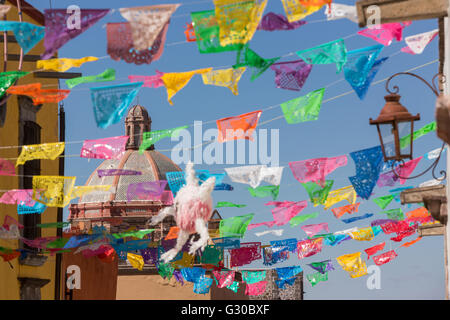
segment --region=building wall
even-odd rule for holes
[[[0,299],[20,299],[20,284],[17,277],[26,277],[48,279],[52,280],[41,289],[41,299],[46,300],[54,299],[55,256],[50,256],[42,267],[35,267],[19,265],[18,259],[11,260],[12,269],[9,264],[0,260]],[[5,124],[0,129],[0,146],[19,145],[19,109],[17,96],[11,96],[7,103],[7,111]],[[58,107],[56,103],[44,104],[37,114],[37,122],[41,127],[41,142],[57,142],[59,137],[58,128]],[[36,79],[32,73],[19,80],[18,84],[27,84],[41,82],[44,87],[57,89],[57,79]],[[41,175],[58,175],[59,166],[57,160],[41,160]],[[0,191],[20,188],[18,176],[0,176]],[[19,221],[16,206],[0,204],[0,224],[3,224],[4,215],[10,215]],[[48,208],[41,216],[41,223],[57,222],[57,208]],[[0,158],[18,158],[20,148],[0,149]],[[15,240],[0,240],[0,247],[19,248],[19,243]],[[8,42],[8,54],[20,54],[20,48],[17,43]],[[16,7],[12,5],[6,20],[18,21],[18,12]],[[27,53],[37,55],[44,52],[43,40]],[[36,62],[24,62],[22,71],[36,71]],[[42,237],[49,236],[56,236],[56,229],[42,229]],[[7,71],[18,70],[18,61],[8,61]],[[39,26],[38,21],[23,13],[23,20]],[[1,57],[3,57],[3,41],[0,45]],[[0,63],[1,71],[3,71],[3,64]],[[19,171],[19,167],[16,167],[16,175]],[[10,159],[14,164],[16,159]],[[7,34],[12,35],[12,31]],[[3,33],[0,37],[3,38]]]

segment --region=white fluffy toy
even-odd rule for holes
[[[188,239],[191,233],[198,233],[201,237],[196,241],[191,240],[190,254],[194,254],[199,249],[203,250],[207,244],[209,236],[207,224],[212,214],[213,204],[211,194],[215,185],[215,177],[211,177],[200,185],[193,168],[193,164],[190,161],[186,166],[186,184],[178,192],[174,200],[174,204],[161,210],[158,215],[152,217],[150,224],[154,225],[160,222],[168,216],[174,216],[177,224],[180,229],[175,247],[165,253],[161,256],[161,260],[166,263],[172,260],[180,251]]]

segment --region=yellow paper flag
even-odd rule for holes
[[[173,268],[185,268],[190,267],[193,265],[194,261],[194,256],[187,253],[188,252],[183,252],[182,258],[179,260],[178,260],[171,262]]]
[[[52,176],[33,176],[32,182],[33,190],[33,200],[37,201],[49,207],[65,207],[71,200],[70,196],[72,192],[75,182],[76,177]]]
[[[292,22],[297,21],[319,10],[323,5],[324,4],[317,6],[310,6],[302,4],[301,4],[299,0],[282,0],[282,1],[286,16],[289,22]]]
[[[212,85],[226,87],[230,89],[234,95],[238,95],[238,83],[242,75],[246,70],[245,66],[240,68],[234,69],[232,68],[220,70],[212,70],[206,73],[202,73],[202,78],[205,85]]]
[[[337,258],[336,259],[338,263],[342,266],[343,270],[347,271],[349,274],[351,278],[355,278],[363,276],[367,274],[367,267],[365,263],[361,258],[361,252],[357,252],[352,254],[343,255]]]
[[[216,21],[219,27],[219,36],[220,44],[222,47],[233,44],[245,44],[252,39],[261,19],[265,8],[267,4],[267,0],[255,0],[251,1],[233,0],[214,0]]]
[[[359,230],[351,233],[350,232],[350,236],[352,237],[352,239],[360,241],[371,241],[374,237],[374,235],[372,227],[366,227],[368,228],[357,229]]]
[[[73,190],[72,191],[70,198],[73,199],[84,196],[86,194],[96,191],[108,191],[111,187],[111,185],[96,185],[92,186],[75,186]]]
[[[345,187],[335,190],[331,191],[328,195],[327,199],[324,205],[324,209],[327,210],[332,206],[337,203],[341,201],[346,200],[351,204],[355,204],[357,195],[352,185]]]
[[[188,83],[195,74],[202,74],[208,72],[212,70],[212,68],[206,68],[204,69],[200,69],[187,72],[175,73],[165,73],[161,78],[166,88],[168,97],[168,102],[173,105],[171,98]]]
[[[37,69],[52,70],[59,72],[64,72],[68,70],[73,67],[79,67],[83,64],[87,62],[97,61],[98,59],[97,57],[90,56],[78,59],[63,58],[59,58],[44,60],[37,60]]]
[[[129,253],[127,253],[127,259],[133,267],[141,271],[143,270],[144,265],[144,261],[142,256],[140,255]]]
[[[46,159],[55,160],[64,150],[65,146],[65,142],[60,142],[56,143],[51,143],[31,145],[27,145],[23,146],[20,154],[16,162],[16,167],[23,164],[27,161],[38,159]]]

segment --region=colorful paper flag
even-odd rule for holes
[[[347,60],[347,50],[343,39],[338,39],[331,42],[320,45],[309,49],[298,51],[295,53],[302,59],[309,64],[330,64],[335,63],[337,68],[337,73],[341,72],[342,68],[345,64]]]
[[[6,93],[7,89],[14,85],[18,79],[28,74],[29,74],[29,72],[19,71],[6,71],[8,72],[4,72],[0,73],[0,99],[3,98]]]
[[[253,141],[252,135],[257,125],[262,112],[263,111],[259,110],[236,116],[230,117],[217,120],[217,127],[219,132],[217,140],[220,142],[224,142],[229,141],[240,139],[245,139]]]
[[[23,50],[23,53],[26,54],[38,43],[44,38],[45,32],[45,28],[40,26],[35,25],[24,21],[0,21],[0,31],[6,32],[11,30],[14,34],[15,38],[17,42]]]
[[[180,131],[184,129],[186,129],[190,126],[180,126],[180,127],[169,129],[159,130],[147,132],[144,132],[143,135],[142,142],[139,148],[139,154],[143,154],[145,150],[158,141],[164,138],[172,137],[176,137],[178,136]]]
[[[212,85],[225,87],[229,88],[234,95],[238,95],[238,83],[241,77],[247,68],[244,67],[235,69],[231,68],[219,70],[212,70],[206,73],[202,74],[203,83],[206,85]]]
[[[271,196],[274,200],[276,200],[278,196],[280,186],[259,186],[261,187],[254,188],[248,187],[250,194],[254,197],[262,198]]]
[[[25,162],[37,159],[45,159],[54,160],[59,157],[60,154],[64,151],[65,147],[65,142],[59,142],[57,143],[51,143],[32,145],[26,145],[22,146],[21,152],[16,162],[16,167],[19,165],[23,165]]]
[[[361,252],[355,252],[357,253],[343,255],[337,258],[336,259],[338,263],[342,266],[343,270],[348,272],[351,278],[355,278],[363,276],[367,274],[367,267],[364,261],[362,261],[361,256]]]
[[[33,200],[42,203],[49,207],[64,207],[70,202],[71,198],[72,191],[74,186],[76,177],[52,176],[33,176],[32,182],[33,188]]]
[[[320,5],[310,6],[303,4],[299,1],[293,0],[280,0],[282,1],[286,16],[289,22],[294,22],[303,18],[317,11],[326,3],[330,3],[330,1],[325,1]]]
[[[125,152],[125,147],[128,140],[130,136],[118,136],[116,137],[111,137],[99,139],[91,140],[84,140],[83,145],[81,149],[80,156],[82,158],[109,159],[120,159]]]
[[[302,21],[297,21],[290,23],[284,15],[270,12],[265,14],[261,20],[260,24],[258,26],[257,30],[271,31],[282,30],[294,30],[307,23],[307,21],[301,20]]]
[[[328,279],[328,272],[322,273],[318,272],[316,273],[307,275],[307,278],[311,285],[313,287],[322,281],[327,281]]]
[[[115,79],[115,70],[111,68],[108,68],[103,72],[97,75],[89,76],[78,77],[70,79],[67,79],[65,82],[67,86],[71,89],[76,86],[83,83],[103,82],[110,81],[114,81]]]
[[[279,57],[269,59],[265,59],[260,56],[255,52],[248,47],[248,45],[246,45],[241,49],[240,48],[237,54],[236,63],[233,67],[234,68],[248,67],[252,70],[252,74],[250,80],[253,81],[257,78],[269,68],[275,62],[281,58]]]
[[[401,23],[397,22],[371,26],[371,27],[356,32],[360,35],[368,37],[380,43],[384,46],[389,46],[392,42],[394,38],[398,41],[402,41],[402,37],[403,29],[407,26],[411,24],[410,20]]]
[[[296,180],[297,180],[301,183],[314,182],[318,184],[322,187],[326,186],[325,185],[325,179],[326,175],[330,174],[338,168],[347,165],[347,155],[340,156],[331,158],[318,158],[299,161],[289,162],[289,166]]]
[[[99,59],[93,56],[90,56],[77,59],[63,58],[59,58],[44,60],[38,60],[36,63],[36,68],[46,70],[51,70],[59,72],[64,72],[74,67],[79,67],[85,63],[90,62],[96,61]]]
[[[312,182],[302,183],[302,185],[306,190],[310,198],[310,201],[316,206],[320,204],[325,204],[329,195],[334,182],[333,180],[326,180],[325,185],[325,187],[321,187],[316,183]]]
[[[393,260],[397,255],[395,251],[393,250],[386,252],[377,256],[374,256],[373,259],[374,263],[379,266],[389,262]]]
[[[313,121],[318,120],[319,115],[323,96],[325,89],[323,88],[311,92],[304,96],[293,99],[283,103],[280,105],[287,123],[290,124],[294,124],[302,122]]]
[[[405,38],[405,42],[407,46],[402,48],[401,51],[406,53],[415,54],[421,54],[429,43],[439,34],[439,30],[435,28],[435,30],[430,31],[410,36],[406,37]]]
[[[291,227],[295,227],[309,219],[314,218],[316,218],[319,214],[319,212],[315,212],[315,213],[301,215],[293,217],[289,222]]]
[[[298,258],[301,259],[312,256],[318,253],[322,250],[323,242],[323,238],[319,238],[315,239],[309,239],[297,242],[297,246]]]
[[[161,78],[167,91],[168,98],[168,102],[173,106],[172,98],[176,93],[186,86],[194,75],[199,74],[210,72],[213,68],[206,68],[186,72],[172,73],[164,73]]]
[[[351,204],[355,204],[356,202],[356,195],[357,197],[355,190],[352,185],[345,187],[329,192],[328,196],[324,205],[324,209],[327,210],[332,206],[337,203],[341,201],[346,200]]]
[[[221,220],[219,227],[220,237],[236,237],[243,238],[248,226],[255,215],[252,213],[247,215],[237,216]]]
[[[270,67],[275,73],[275,83],[277,88],[285,89],[290,90],[300,91],[307,79],[312,69],[312,65],[304,62],[303,60],[299,59],[300,60],[273,63]]]
[[[324,231],[328,233],[329,232],[328,223],[321,223],[319,224],[305,225],[300,228],[306,233],[308,237],[312,237],[319,233],[319,232]]]
[[[128,78],[131,82],[144,82],[143,87],[154,88],[158,88],[164,86],[164,82],[162,81],[162,77],[164,73],[157,70],[155,71],[156,75],[147,76],[133,75],[129,75]]]

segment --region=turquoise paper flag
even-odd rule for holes
[[[376,60],[366,79],[362,84],[358,85],[354,85],[350,83],[352,87],[360,99],[362,101],[365,97],[371,84],[377,73],[383,64],[388,58],[389,57],[383,57],[382,59]]]
[[[347,63],[343,66],[344,74],[345,78],[352,87],[356,86],[360,86],[365,83],[370,72],[378,56],[384,47],[383,45],[376,45],[347,52]]]
[[[326,272],[323,274],[319,272],[315,273],[306,275],[308,280],[312,286],[313,287],[319,283],[319,282],[328,280],[328,272]]]
[[[262,281],[266,279],[266,271],[242,271],[242,281],[247,283],[249,284],[253,284]]]
[[[112,124],[119,122],[130,104],[134,99],[144,82],[138,82],[136,83],[125,84],[119,85],[102,87],[90,88],[93,105],[94,115],[98,127],[105,129]]]
[[[45,32],[45,27],[38,26],[31,24],[27,22],[9,21],[0,21],[0,31],[13,31],[15,37],[17,42],[23,50],[24,54],[26,54],[39,42],[44,38]]]
[[[232,65],[234,69],[242,67],[248,67],[252,69],[251,81],[255,80],[258,77],[271,66],[275,62],[280,59],[280,57],[268,59],[265,59],[261,57],[255,52],[248,47],[248,45],[245,45],[243,50],[239,50],[237,54],[237,61],[235,65]]]
[[[304,96],[299,97],[285,102],[280,105],[287,123],[290,124],[294,124],[302,122],[319,120],[318,119],[325,88],[322,88],[311,92]]]
[[[276,186],[270,185],[272,186],[262,186],[255,188],[248,187],[248,189],[250,193],[253,197],[257,197],[261,198],[270,196],[275,200],[277,199],[279,192],[279,190],[280,186]]]
[[[70,89],[80,84],[85,83],[100,82],[111,81],[115,80],[115,70],[111,68],[109,68],[100,74],[91,76],[78,77],[66,80],[65,82],[66,84]]]
[[[341,72],[343,66],[347,60],[347,50],[343,39],[339,39],[334,41],[327,43],[311,48],[305,50],[297,51],[296,54],[306,62],[309,64],[328,64],[335,63],[337,68],[337,73]]]

